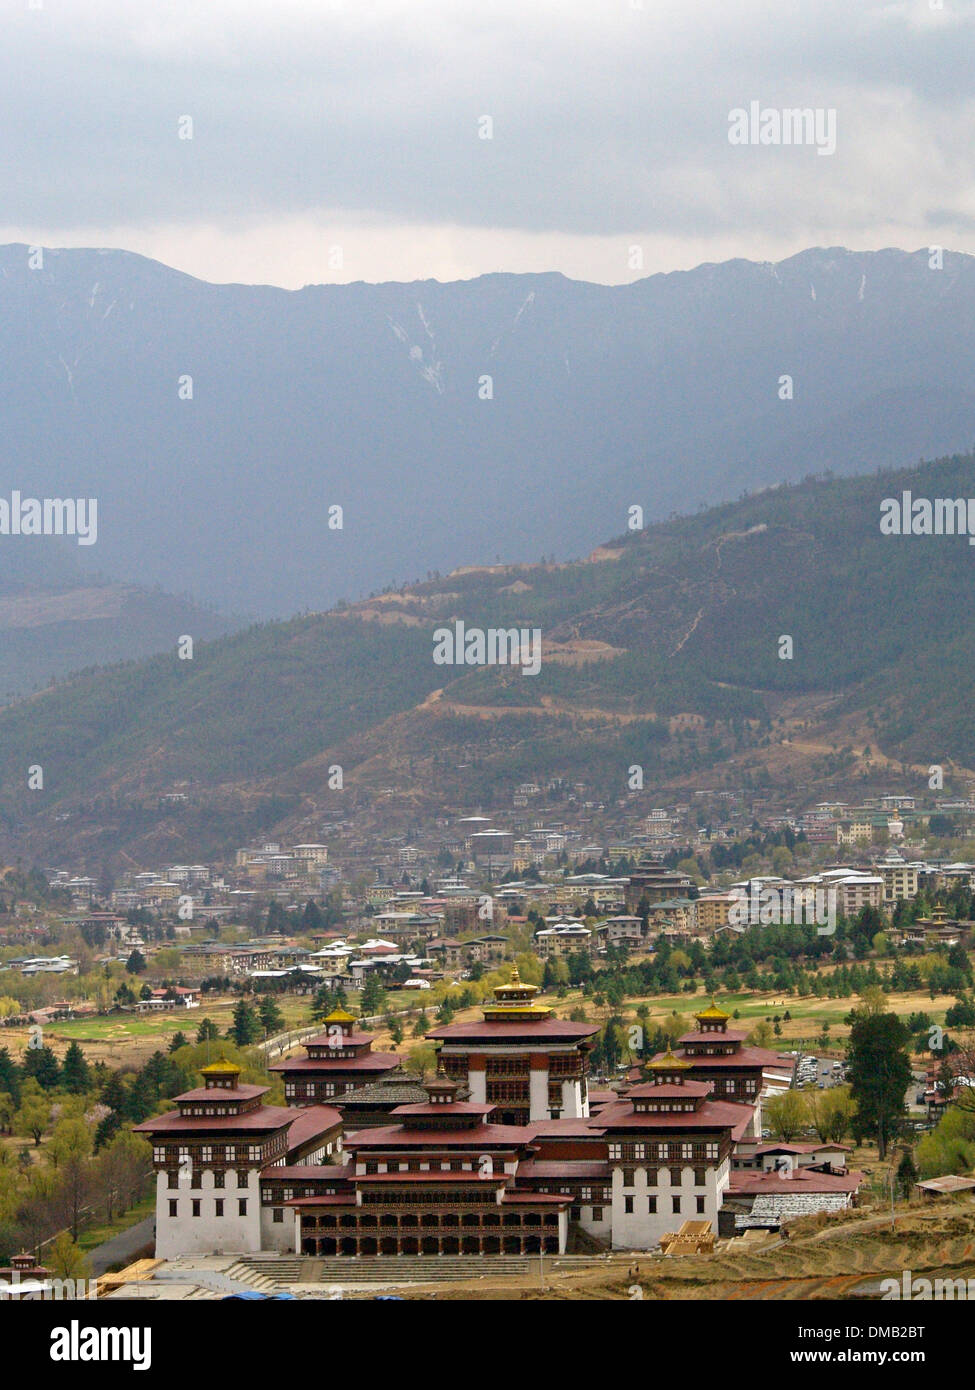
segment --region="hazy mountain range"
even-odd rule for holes
[[[459,565],[578,557],[624,526],[630,505],[643,505],[647,522],[827,469],[846,474],[967,449],[975,438],[975,258],[946,252],[942,269],[931,269],[928,252],[809,250],[776,265],[738,260],[608,288],[556,275],[486,275],[470,282],[315,286],[292,292],[269,287],[208,284],[133,254],[109,250],[44,251],[42,268],[31,268],[27,246],[0,247],[0,401],[4,462],[2,495],[95,496],[99,503],[99,541],[91,547],[32,538],[29,582],[49,591],[58,573],[54,547],[69,551],[83,589],[96,569],[130,595],[130,635],[66,614],[77,633],[40,650],[31,635],[17,639],[19,670],[0,670],[0,690],[28,687],[79,662],[144,653],[146,639],[168,648],[189,615],[166,617],[166,640],[157,639],[132,587],[160,587],[229,613],[283,618]],[[342,530],[327,526],[333,504],[344,509]],[[792,377],[793,400],[780,399],[782,377]]]

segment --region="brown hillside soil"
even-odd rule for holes
[[[860,1286],[880,1278],[900,1278],[904,1269],[926,1277],[969,1278],[975,1276],[975,1202],[963,1197],[920,1206],[900,1205],[893,1234],[889,1217],[866,1212],[839,1219],[825,1218],[825,1229],[772,1242],[756,1252],[719,1248],[713,1255],[672,1258],[635,1254],[619,1254],[576,1265],[551,1258],[522,1276],[401,1289],[403,1298],[463,1301],[483,1299],[518,1300],[689,1300],[807,1300],[878,1296],[858,1290]]]

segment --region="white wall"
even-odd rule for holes
[[[186,1182],[175,1188],[169,1188],[167,1172],[157,1172],[156,1217],[156,1258],[171,1259],[183,1254],[216,1254],[260,1251],[261,1234],[259,1170],[236,1169],[239,1185],[215,1189],[213,1170],[203,1169],[201,1176],[201,1186],[193,1189]],[[247,1200],[246,1216],[238,1215],[238,1202],[241,1198]],[[221,1198],[224,1204],[224,1215],[217,1218],[215,1204]],[[201,1216],[191,1216],[193,1200],[199,1200]],[[169,1217],[169,1202],[177,1201],[177,1217]]]
[[[662,1235],[677,1231],[685,1220],[709,1221],[716,1233],[718,1209],[721,1205],[722,1195],[730,1180],[730,1162],[727,1158],[718,1167],[706,1166],[704,1187],[695,1185],[693,1166],[675,1163],[668,1167],[660,1166],[656,1186],[647,1185],[647,1167],[634,1165],[634,1187],[623,1189],[623,1166],[614,1167],[612,1182],[612,1245],[614,1249],[650,1249],[658,1244]],[[625,1197],[632,1197],[633,1213],[625,1212]],[[650,1212],[647,1200],[656,1197],[657,1213]],[[704,1197],[704,1211],[697,1211],[697,1197]]]

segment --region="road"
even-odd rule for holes
[[[149,1216],[116,1235],[90,1252],[88,1259],[94,1276],[102,1275],[115,1266],[122,1267],[147,1254],[151,1254],[154,1246],[154,1216]]]

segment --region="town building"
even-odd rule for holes
[[[555,1018],[552,1008],[535,1003],[539,988],[522,982],[515,968],[509,984],[496,987],[493,1002],[483,1005],[483,1021],[445,1025],[426,1034],[438,1045],[440,1064],[448,1078],[466,1084],[473,1103],[497,1106],[499,1121],[506,1124],[524,1124],[537,1119],[588,1116],[587,1089],[591,1040],[598,1026]]]
[[[645,900],[652,903],[669,899],[686,897],[694,882],[683,872],[669,870],[656,859],[644,858],[630,876],[625,889],[625,911],[632,913],[639,912],[641,903]]]
[[[286,1101],[289,1106],[312,1106],[334,1101],[367,1083],[381,1080],[400,1070],[401,1060],[397,1054],[372,1052],[373,1035],[355,1031],[355,1018],[338,1008],[323,1019],[326,1031],[304,1042],[306,1057],[289,1057],[271,1064],[267,1070],[283,1075]]]
[[[345,1142],[351,1162],[329,1174],[331,1191],[291,1200],[297,1215],[297,1248],[304,1254],[318,1256],[430,1255],[563,1253],[567,1243],[569,1196],[518,1189],[516,1181],[520,1164],[534,1152],[529,1131],[493,1121],[494,1105],[458,1099],[458,1085],[442,1077],[427,1084],[425,1101],[398,1107],[391,1116],[395,1124],[359,1131]]]
[[[204,1085],[175,1097],[177,1108],[132,1127],[150,1139],[156,1175],[156,1257],[172,1258],[185,1253],[255,1252],[267,1248],[287,1248],[294,1237],[281,1209],[262,1205],[260,1182],[263,1171],[281,1165],[320,1165],[342,1150],[342,1119],[337,1109],[321,1105],[299,1113],[291,1108],[266,1106],[262,1101],[269,1088],[240,1082],[241,1067],[222,1059],[202,1069]]]
[[[689,1079],[709,1083],[714,1098],[752,1106],[746,1133],[755,1136],[761,1135],[761,1099],[764,1083],[764,1069],[779,1062],[779,1054],[768,1050],[750,1047],[745,1044],[746,1034],[727,1028],[732,1015],[720,1009],[713,1000],[708,1007],[695,1014],[698,1028],[680,1037],[674,1054],[689,1065]]]

